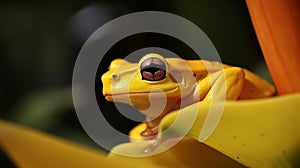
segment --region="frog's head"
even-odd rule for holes
[[[113,60],[110,66],[109,71],[102,75],[103,89],[103,94],[108,101],[112,101],[125,103],[133,105],[140,110],[147,109],[150,104],[149,96],[156,100],[167,100],[167,103],[175,105],[176,103],[180,104],[180,100],[191,94],[193,92],[196,82],[193,73],[185,62],[184,60],[176,58],[165,58],[157,54],[147,54],[137,63],[132,63],[122,59]]]

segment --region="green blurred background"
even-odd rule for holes
[[[89,36],[100,26],[117,17],[133,12],[148,10],[155,10],[173,13],[181,16],[193,22],[207,34],[217,49],[223,62],[228,64],[245,67],[259,74],[270,81],[270,76],[263,59],[261,51],[253,29],[246,5],[244,0],[194,0],[134,1],[123,1],[119,0],[105,1],[82,1],[84,0],[55,2],[47,1],[18,1],[0,2],[0,36],[1,40],[0,51],[1,94],[0,99],[0,119],[14,121],[70,140],[81,144],[100,149],[87,135],[82,128],[74,111],[71,91],[73,67],[81,47]],[[0,167],[14,167],[12,163],[3,152],[0,152]],[[119,122],[124,132],[129,131],[133,124]]]

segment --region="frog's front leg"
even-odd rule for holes
[[[159,126],[160,122],[163,118],[165,116],[170,112],[177,108],[178,107],[175,107],[179,100],[170,100],[168,99],[167,103],[164,109],[160,114],[160,115],[155,117],[147,116],[146,117],[146,126],[147,126],[145,130],[140,133],[141,136],[145,137],[149,137],[157,135],[157,134],[159,130]]]
[[[150,119],[146,119],[148,120],[146,123],[147,128],[139,134],[144,137],[149,137],[153,136],[157,134],[159,130],[159,124],[161,120],[161,118],[160,118],[150,121]]]
[[[219,71],[214,73],[207,76],[203,79],[199,81],[195,89],[194,97],[199,97],[201,101],[209,103],[213,100],[211,99],[217,100],[221,100],[225,98],[227,100],[237,100],[239,97],[242,91],[245,81],[245,74],[243,70],[243,69],[236,67],[232,67],[224,69],[224,71]],[[224,72],[224,75],[221,74]],[[224,83],[225,81],[225,85],[224,87]]]

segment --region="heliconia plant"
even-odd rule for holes
[[[106,154],[95,150],[86,148],[41,132],[36,131],[5,121],[0,121],[0,147],[12,160],[18,167],[29,167],[33,168],[44,167],[127,167],[241,167],[300,167],[299,154],[300,135],[298,130],[300,126],[298,119],[300,115],[299,110],[300,92],[300,58],[299,54],[300,44],[300,18],[299,14],[300,0],[246,0],[253,23],[266,61],[277,89],[279,96],[259,100],[226,102],[223,114],[217,127],[210,137],[203,142],[198,142],[199,135],[202,128],[204,116],[208,114],[209,106],[203,106],[195,122],[183,141],[164,153],[150,157],[136,158],[121,156],[114,153]],[[116,152],[141,150],[144,144],[150,143],[143,141],[123,144],[117,146],[112,150]],[[175,112],[165,116],[160,125],[161,131],[169,127],[179,114]],[[139,125],[131,131],[131,135],[139,136],[139,132],[145,127]],[[189,115],[188,110],[184,115]]]

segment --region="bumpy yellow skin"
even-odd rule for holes
[[[117,59],[111,62],[109,71],[102,75],[103,89],[103,94],[108,101],[112,101],[126,103],[134,106],[147,116],[147,128],[141,133],[144,137],[155,135],[158,131],[157,127],[164,116],[171,112],[190,105],[200,102],[210,102],[213,100],[232,100],[251,99],[269,97],[275,95],[275,88],[265,80],[253,73],[245,69],[222,64],[222,63],[203,60],[185,60],[177,58],[165,58],[157,54],[147,54],[137,63],[132,63],[122,59]],[[157,81],[144,80],[141,68],[149,58],[151,60],[155,59],[157,64],[165,64],[165,77]],[[158,106],[161,104],[165,105],[162,107]]]

